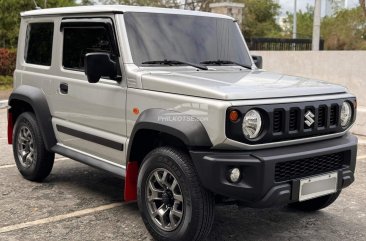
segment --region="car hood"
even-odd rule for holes
[[[142,75],[142,88],[144,89],[171,93],[194,96],[216,99],[229,100],[259,99],[268,98],[291,97],[345,93],[346,89],[341,86],[332,84],[322,81],[293,76],[285,75],[259,70],[244,70],[234,69],[232,70],[219,70],[197,71],[151,71]]]

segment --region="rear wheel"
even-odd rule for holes
[[[40,131],[35,118],[34,114],[29,112],[25,112],[18,117],[15,126],[13,134],[13,152],[16,164],[19,171],[23,176],[25,178],[32,181],[41,181],[47,177],[50,173],[52,169],[54,161],[54,153],[48,152],[45,147]]]
[[[138,180],[138,203],[142,218],[148,230],[156,240],[201,240],[209,234],[214,218],[214,199],[211,193],[203,188],[198,179],[196,172],[190,159],[185,153],[173,148],[167,147],[162,147],[154,150],[146,156],[140,169]]]
[[[341,191],[337,191],[339,192],[332,194],[316,198],[301,202],[292,203],[288,205],[290,208],[302,211],[309,212],[313,212],[327,207],[333,203],[338,197],[340,195]]]

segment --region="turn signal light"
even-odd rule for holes
[[[239,112],[235,110],[231,110],[233,111],[230,111],[229,116],[230,121],[235,122],[239,119]]]
[[[136,115],[138,115],[140,112],[139,108],[135,107],[134,109],[133,107],[133,113]]]

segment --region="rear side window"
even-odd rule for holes
[[[26,37],[25,59],[26,63],[48,66],[51,66],[52,53],[53,39],[54,23],[32,23],[28,25]]]
[[[77,70],[84,70],[84,58],[87,53],[98,52],[103,52],[112,53],[112,48],[108,30],[106,28],[102,27],[76,28],[68,27],[64,29],[63,59],[63,64],[64,68],[72,69]]]

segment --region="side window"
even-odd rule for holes
[[[47,66],[51,66],[52,53],[53,39],[54,23],[30,23],[27,28],[26,40],[25,57],[25,62],[27,63]]]
[[[107,29],[103,27],[91,27],[81,28],[65,27],[64,30],[63,57],[63,64],[64,68],[72,69],[77,70],[84,70],[84,58],[87,53],[96,52],[105,52],[112,53],[112,48],[110,39],[109,34]]]

